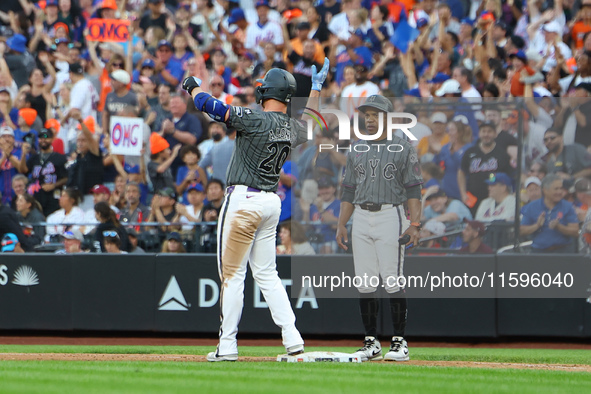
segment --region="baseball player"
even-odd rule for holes
[[[268,71],[263,80],[256,80],[263,84],[255,89],[257,103],[262,103],[263,112],[241,107],[230,106],[214,98],[200,88],[201,81],[195,77],[185,78],[182,86],[193,98],[197,109],[207,113],[216,121],[222,121],[237,131],[235,147],[227,172],[227,188],[218,223],[218,266],[221,282],[220,306],[221,310],[220,321],[219,343],[215,352],[207,354],[207,361],[234,361],[238,359],[237,332],[243,306],[244,282],[248,263],[269,307],[273,320],[282,330],[283,344],[290,356],[304,352],[304,342],[295,325],[295,318],[289,299],[276,271],[276,232],[282,203],[276,193],[282,165],[290,153],[291,147],[305,142],[307,136],[305,124],[289,117],[287,113],[287,106],[296,90],[296,81],[289,72],[275,68]],[[317,109],[320,91],[328,73],[329,61],[325,59],[324,67],[318,72],[313,66],[311,91],[307,106]]]
[[[398,241],[407,234],[410,238],[409,244],[418,244],[420,227],[421,205],[421,186],[423,181],[416,151],[410,143],[396,136],[388,142],[385,127],[382,135],[374,141],[369,141],[366,147],[360,147],[367,141],[359,141],[352,146],[357,148],[348,155],[343,183],[343,191],[336,239],[341,248],[348,250],[347,222],[353,215],[352,241],[355,275],[375,279],[364,281],[358,289],[360,293],[360,311],[365,330],[364,346],[354,354],[361,356],[362,361],[374,360],[409,361],[408,346],[404,337],[407,315],[407,304],[404,290],[396,279],[403,275],[403,261],[405,246]],[[389,298],[394,330],[390,349],[383,357],[380,343],[376,337],[379,302],[376,294],[380,276]],[[392,103],[382,95],[372,95],[358,109],[363,113],[368,134],[374,135],[378,132],[379,117],[394,111]],[[403,205],[406,201],[411,221],[408,220]]]

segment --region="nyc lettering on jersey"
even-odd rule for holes
[[[363,181],[368,174],[369,169],[369,175],[372,179],[380,175],[387,180],[391,180],[395,178],[395,172],[398,170],[395,164],[387,161],[384,165],[380,166],[380,159],[370,159],[367,164],[369,165],[367,171],[364,163],[358,164],[355,168],[356,173],[358,178]]]

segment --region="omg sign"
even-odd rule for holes
[[[132,156],[141,156],[141,152],[143,143],[143,119],[139,118],[112,116],[110,124],[110,139],[111,153],[114,154]]]
[[[126,42],[129,37],[129,32],[128,28],[130,24],[130,20],[106,19],[94,18],[89,20],[87,28],[88,32],[86,38],[88,41],[109,42]]]

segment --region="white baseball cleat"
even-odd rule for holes
[[[373,361],[382,360],[382,350],[380,342],[376,338],[371,336],[366,336],[364,342],[364,346],[352,354],[355,356],[359,356],[362,361]]]
[[[304,345],[302,344],[298,345],[295,345],[288,348],[286,348],[287,354],[287,355],[292,356],[298,355],[304,353]]]
[[[229,355],[216,355],[216,352],[209,352],[206,357],[207,361],[213,362],[224,361],[236,361],[238,360],[238,356],[237,354]]]
[[[409,352],[407,342],[403,337],[392,337],[391,346],[389,351],[384,355],[384,360],[389,361],[409,361]]]

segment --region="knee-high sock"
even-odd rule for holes
[[[390,303],[390,307],[392,318],[394,336],[398,336],[403,337],[405,333],[406,324],[407,320],[407,300],[404,292],[397,292],[389,298]]]
[[[360,311],[363,323],[365,330],[365,336],[370,336],[377,337],[377,319],[379,311],[379,300],[375,297],[375,293],[371,293],[367,294],[360,294]]]

